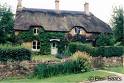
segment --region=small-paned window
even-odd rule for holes
[[[40,42],[35,40],[35,41],[32,42],[32,50],[35,51],[40,51]]]
[[[38,28],[34,28],[33,31],[34,35],[38,35],[39,31],[39,29]]]

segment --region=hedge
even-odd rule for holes
[[[1,62],[14,61],[20,61],[27,60],[31,60],[31,52],[27,49],[20,47],[4,46],[0,46],[0,60]]]
[[[103,47],[98,47],[97,51],[98,55],[100,55],[104,57],[115,57],[113,56],[118,57],[123,56],[124,52],[124,47],[120,46],[105,46]]]
[[[124,55],[124,47],[122,46],[109,46],[95,47],[92,46],[87,44],[77,43],[70,43],[69,45],[69,49],[71,53],[75,53],[77,51],[86,52],[90,54],[91,56],[95,56],[95,57],[99,56],[108,57],[115,57],[113,56],[117,57],[122,56]]]
[[[77,51],[86,52],[93,56],[97,55],[96,54],[96,52],[97,48],[93,47],[91,47],[93,46],[89,44],[85,44],[78,42],[73,42],[69,44],[69,49],[72,54],[76,52]]]

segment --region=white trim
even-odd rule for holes
[[[38,32],[39,28],[34,28],[33,31],[34,35],[38,35]],[[34,33],[34,30],[36,30],[36,33]]]
[[[60,39],[50,39],[50,41],[58,41],[59,43]]]
[[[36,52],[40,52],[40,49],[33,49],[32,47],[32,51]]]
[[[35,40],[33,41],[32,42],[32,51],[34,51],[39,52],[40,50],[41,49],[37,49],[38,43],[40,41]],[[36,45],[36,49],[33,48],[33,42],[37,42],[36,43],[35,47]]]

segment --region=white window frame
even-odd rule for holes
[[[34,35],[38,35],[38,32],[39,28],[34,28],[33,31]],[[36,33],[34,33],[34,30],[36,30]]]
[[[32,40],[32,51],[34,51],[39,52],[40,51],[40,47],[38,50],[38,42],[40,41],[35,40],[33,42]],[[33,48],[34,47],[33,43],[35,42],[36,43],[35,47],[36,45],[36,49]]]

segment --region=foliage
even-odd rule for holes
[[[62,53],[65,48],[65,46],[67,43],[67,41],[65,37],[65,33],[63,32],[48,32],[44,31],[43,27],[42,26],[39,30],[39,34],[38,35],[34,35],[33,32],[33,28],[35,27],[33,27],[28,31],[22,32],[18,35],[18,39],[20,42],[20,43],[24,42],[37,40],[40,41],[40,45],[41,49],[40,47],[40,53],[44,55],[46,55],[50,54],[50,50],[51,46],[50,43],[51,45],[50,39],[60,39],[60,42],[56,42],[58,46],[59,52],[60,53]]]
[[[19,40],[20,38],[20,43],[29,41],[38,40],[39,40],[38,37],[33,34],[33,30],[31,29],[30,31],[26,31],[20,32],[20,34],[18,36]]]
[[[67,58],[71,56],[72,54],[70,51],[69,47],[66,47],[64,51],[64,53],[58,54],[57,53],[56,58],[62,59],[63,58]]]
[[[0,4],[0,43],[13,42],[14,39],[10,36],[13,36],[14,34],[13,28],[14,24],[13,14],[10,9],[11,8],[9,8],[5,5],[1,6]]]
[[[95,53],[96,51],[95,52],[96,48],[89,44],[85,44],[78,42],[73,42],[69,44],[69,49],[72,54],[76,52],[77,51],[86,52],[92,55],[93,56],[95,56],[97,54]]]
[[[114,36],[111,34],[102,34],[104,33],[100,34],[96,40],[96,46],[113,46],[115,42]]]
[[[77,52],[73,54],[72,59],[73,59],[80,63],[80,67],[82,70],[83,71],[89,71],[91,68],[91,64],[90,55],[88,53],[84,52],[77,51]]]
[[[64,57],[68,57],[72,55],[69,49],[69,47],[67,47],[64,52],[64,56],[63,54]]]
[[[45,63],[37,65],[34,70],[33,76],[37,78],[44,78],[54,76],[60,74],[65,74],[69,73],[67,74],[72,73],[77,73],[89,71],[90,68],[87,58],[83,57],[76,57],[78,58],[74,58],[69,60],[62,63],[58,63],[54,64],[50,63],[52,64],[47,64]]]
[[[28,79],[24,77],[21,77],[24,79],[21,79],[17,77],[9,77],[11,78],[1,80],[1,83],[11,83],[9,82],[14,83],[52,83],[50,82],[55,83],[79,83],[80,82],[89,80],[89,77],[92,76],[98,76],[105,77],[113,75],[113,74],[101,71],[97,70],[93,71],[83,73],[75,74],[63,75],[55,76],[50,78],[42,79],[38,80],[40,79]]]
[[[90,54],[92,56],[97,56],[95,57],[100,56],[106,57],[119,56],[123,56],[124,52],[124,47],[122,46],[108,46],[96,47],[92,47],[92,46],[80,43],[70,43],[69,46],[70,51],[72,54],[76,52],[77,51],[86,52]]]
[[[4,62],[9,61],[20,61],[27,60],[31,60],[31,52],[28,50],[22,47],[18,46],[14,47],[15,46],[5,45],[3,46],[2,44],[0,47],[0,61]]]
[[[68,42],[65,37],[65,33],[63,32],[41,32],[40,34],[41,48],[41,53],[46,54],[50,54],[50,42],[51,44],[50,39],[60,39],[60,42],[56,42],[58,46],[59,52],[60,53],[62,53],[64,51],[65,47],[66,46]]]
[[[124,11],[122,7],[116,8],[118,7],[114,8],[112,19],[112,25],[114,33],[114,35],[117,43],[118,42],[124,43],[124,25],[123,27],[124,21]],[[123,45],[124,45],[124,44],[123,43]]]
[[[99,47],[97,51],[97,54],[102,56],[105,57],[112,57],[117,56],[118,57],[123,55],[124,53],[124,47],[120,46],[107,46],[105,47]]]

